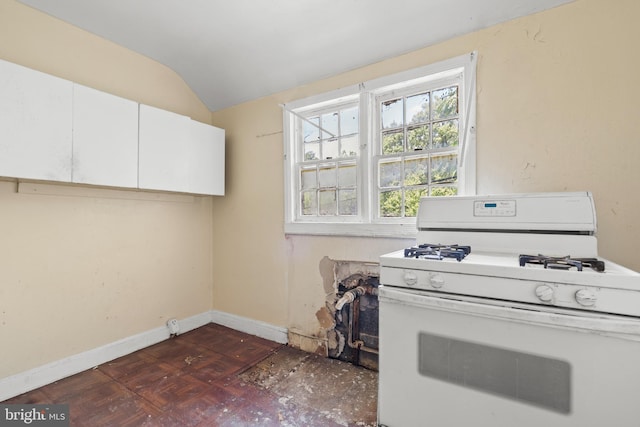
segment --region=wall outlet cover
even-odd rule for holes
[[[176,335],[178,334],[180,329],[179,326],[177,319],[169,319],[167,322],[167,328],[168,326],[170,332],[172,335]]]

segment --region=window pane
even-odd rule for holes
[[[338,138],[334,138],[322,141],[322,149],[323,159],[333,159],[339,157],[339,153]]]
[[[394,191],[388,191],[380,193],[380,217],[400,217],[402,209],[402,194],[400,190],[396,190]]]
[[[447,118],[457,116],[458,112],[458,87],[456,86],[455,86],[433,91],[433,110],[432,115],[434,120]]]
[[[319,125],[319,117],[313,117],[306,120],[302,120],[303,128],[303,142],[307,143],[310,142],[315,142],[319,141],[320,135],[318,127],[313,125],[312,123]]]
[[[302,215],[317,216],[358,215],[357,167],[355,161],[346,161],[339,166],[333,162],[326,162],[317,167],[301,163],[299,171],[300,193],[300,211]],[[301,146],[303,154],[302,162],[356,157],[360,156],[359,125],[359,106],[353,104],[343,109],[330,107],[318,115],[309,117],[307,121],[301,120]],[[338,178],[340,182],[340,192],[338,192]]]
[[[338,190],[339,200],[339,215],[357,215],[357,193],[355,189]]]
[[[405,161],[405,175],[404,184],[405,186],[420,185],[424,185],[428,184],[428,157],[412,159]]]
[[[381,108],[381,114],[382,128],[385,129],[394,128],[398,127],[403,126],[403,104],[402,99],[399,99],[383,102]]]
[[[302,169],[301,174],[301,186],[303,190],[318,188],[317,187],[316,169],[315,168],[311,169]]]
[[[324,114],[321,117],[321,126],[323,131],[322,138],[325,139],[339,136],[338,125],[338,115],[337,111],[332,113]]]
[[[407,150],[410,151],[422,150],[427,149],[429,142],[430,135],[429,134],[429,125],[425,125],[408,129],[407,136]]]
[[[336,195],[336,190],[323,190],[319,192],[319,215],[336,215],[337,210]]]
[[[434,196],[450,196],[457,195],[457,187],[432,187],[431,190],[431,195]]]
[[[428,188],[420,188],[416,189],[410,189],[406,190],[405,195],[405,217],[413,217],[417,216],[418,207],[419,207],[420,198],[428,194]]]
[[[456,182],[457,178],[457,155],[436,156],[432,157],[431,162],[431,183],[441,183]]]
[[[401,184],[402,176],[402,165],[401,161],[389,161],[385,162],[380,162],[379,167],[379,184],[381,188],[398,186]]]
[[[340,111],[340,135],[348,135],[355,134],[359,133],[359,112],[358,107],[354,107]]]
[[[318,143],[305,143],[304,146],[304,161],[317,160],[321,159],[320,158],[320,144]]]
[[[422,123],[426,123],[429,119],[429,92],[408,97],[406,103],[406,124]]]
[[[357,169],[355,164],[348,165],[341,165],[338,170],[338,185],[340,188],[351,187],[355,187],[357,182]]]
[[[458,146],[459,131],[458,133],[458,119],[446,121],[433,124],[433,147],[436,148]]]
[[[336,170],[335,165],[322,165],[319,169],[318,177],[319,181],[319,185],[321,188],[332,187],[336,187]]]
[[[355,136],[351,136],[344,138],[342,138],[340,142],[341,144],[341,157],[353,157],[358,156],[359,152],[359,140],[358,135],[353,135]]]
[[[399,153],[404,151],[403,143],[404,135],[402,131],[390,132],[383,133],[382,140],[382,154],[386,154]]]
[[[301,215],[317,215],[317,204],[316,191],[305,191],[301,193]]]

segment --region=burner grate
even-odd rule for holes
[[[605,269],[604,261],[599,260],[595,258],[571,258],[570,256],[560,257],[553,257],[542,255],[519,255],[519,263],[522,268],[527,264],[543,265],[545,267],[543,268],[568,270],[574,268],[578,271],[582,271],[584,267],[590,268],[598,272],[603,272]]]
[[[470,246],[452,245],[430,244],[421,244],[416,247],[412,247],[404,249],[404,257],[409,258],[416,258],[441,260],[445,258],[454,258],[459,262],[471,252]]]

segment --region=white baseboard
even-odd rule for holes
[[[280,327],[256,320],[228,313],[215,310],[211,310],[211,316],[212,322],[243,332],[273,341],[279,343],[284,344],[288,344],[288,332],[287,328]]]
[[[170,337],[170,333],[166,325],[104,345],[85,352],[70,356],[24,372],[0,379],[0,402],[62,379],[163,341]],[[181,334],[212,322],[253,335],[284,344],[288,342],[288,333],[286,328],[279,327],[259,321],[215,310],[211,310],[178,321]]]
[[[24,372],[0,379],[0,402],[10,398],[54,382],[144,348],[165,340],[170,337],[170,333],[166,325],[107,344],[103,346],[56,361]],[[181,334],[210,323],[212,317],[211,312],[206,312],[178,321]]]

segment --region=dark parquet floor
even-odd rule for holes
[[[215,324],[210,324],[176,337],[8,400],[2,403],[69,404],[71,425],[92,427],[107,426],[123,427],[132,426],[302,426],[306,427],[359,426],[374,426],[376,421],[377,373],[339,361],[317,356]]]

